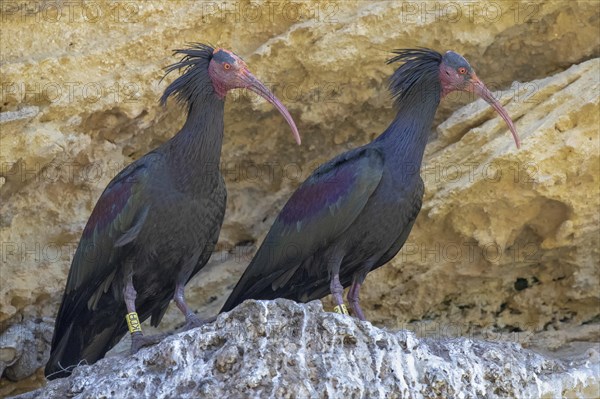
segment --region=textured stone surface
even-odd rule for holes
[[[20,323],[13,324],[0,334],[0,372],[11,381],[18,381],[26,378],[35,373],[37,369],[44,366],[48,358],[53,329],[54,320],[49,318],[44,319],[26,320]]]
[[[41,390],[20,396],[21,399],[74,397],[81,398],[122,397],[183,398],[256,397],[269,398],[424,398],[451,397],[474,398],[592,397],[599,392],[599,359],[597,350],[589,348],[568,362],[544,356],[524,349],[517,343],[480,341],[461,338],[449,340],[419,339],[413,333],[387,331],[349,317],[323,312],[319,301],[304,306],[284,299],[270,302],[248,301],[229,313],[221,315],[215,323],[170,337],[154,347],[144,349],[132,357],[104,359],[92,366],[81,366],[67,379],[53,381]]]
[[[2,2],[0,137],[0,309],[1,335],[9,326],[55,315],[76,243],[94,204],[106,184],[123,166],[171,137],[182,123],[182,111],[173,104],[161,109],[156,101],[173,76],[160,83],[163,67],[175,61],[170,51],[192,41],[207,41],[236,50],[260,79],[269,83],[296,119],[304,140],[302,148],[295,146],[279,113],[246,92],[229,96],[226,113],[226,136],[222,158],[230,198],[218,252],[209,266],[189,284],[190,302],[206,317],[216,312],[248,261],[290,192],[321,162],[346,149],[363,144],[385,128],[394,113],[384,84],[394,67],[385,65],[389,49],[412,46],[452,49],[467,56],[482,79],[493,89],[502,89],[502,98],[523,139],[523,150],[516,151],[502,121],[481,101],[459,108],[473,99],[453,96],[441,105],[422,173],[426,184],[425,204],[406,247],[393,262],[368,276],[362,295],[366,316],[377,325],[414,330],[419,335],[509,337],[519,333],[524,344],[554,349],[570,341],[599,341],[598,175],[598,60],[585,61],[599,56],[599,4],[594,2],[468,3],[442,2],[424,10],[424,2],[364,1],[281,3],[160,1],[112,2],[102,0],[63,8],[59,20],[51,3]],[[173,308],[166,315],[162,328],[171,329],[183,320]],[[0,382],[0,394],[13,392],[6,373]],[[42,382],[39,372],[26,381],[27,388]],[[32,359],[43,358],[45,349],[41,347]]]

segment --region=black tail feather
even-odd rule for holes
[[[99,308],[103,311],[91,311],[85,308],[81,311],[71,320],[67,321],[58,319],[56,323],[70,323],[66,326],[58,325],[54,328],[62,334],[54,338],[50,356],[45,368],[45,375],[48,380],[67,377],[75,367],[81,364],[92,364],[100,359],[124,336],[127,331],[125,319],[125,306],[116,302],[111,295],[103,295]]]

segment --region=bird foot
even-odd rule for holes
[[[158,334],[149,336],[145,336],[140,332],[136,332],[130,335],[132,339],[131,344],[130,354],[135,354],[143,347],[154,345],[161,341],[167,334]]]
[[[202,326],[208,321],[200,319],[196,314],[192,313],[186,317],[186,322],[183,326],[179,331],[180,332],[186,331]]]
[[[354,312],[355,317],[362,321],[367,321],[367,320],[362,311],[362,310],[358,304],[354,305],[356,306],[352,306],[353,314]]]

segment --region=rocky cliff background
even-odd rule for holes
[[[320,163],[345,150],[368,142],[386,127],[394,114],[385,81],[394,69],[385,63],[391,49],[420,46],[460,52],[470,61],[480,78],[498,95],[515,122],[524,146],[517,151],[503,122],[483,101],[453,94],[440,105],[421,173],[426,185],[425,203],[406,246],[392,262],[369,275],[361,293],[366,315],[377,327],[412,330],[418,336],[430,338],[473,337],[519,343],[541,351],[597,344],[600,338],[599,178],[600,4],[594,1],[503,2],[306,1],[300,2],[233,1],[79,1],[1,2],[0,203],[0,355],[0,395],[17,393],[45,384],[39,368],[45,361],[55,316],[72,256],[84,225],[103,188],[121,168],[174,135],[182,124],[183,112],[175,103],[160,107],[157,100],[175,73],[162,80],[164,67],[177,60],[171,50],[199,41],[230,48],[243,57],[257,77],[268,84],[292,113],[304,138],[302,147],[295,146],[280,115],[256,96],[241,91],[228,95],[222,163],[229,193],[227,212],[218,249],[209,265],[190,282],[190,302],[203,317],[213,315],[224,301],[289,194]],[[170,330],[183,321],[172,308],[160,328]]]

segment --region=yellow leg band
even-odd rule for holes
[[[138,314],[135,312],[131,312],[126,315],[126,319],[130,333],[141,332],[142,332],[141,325],[140,320],[139,322]]]
[[[349,315],[348,311],[344,303],[340,305],[334,307],[334,312],[335,312],[340,314]]]

